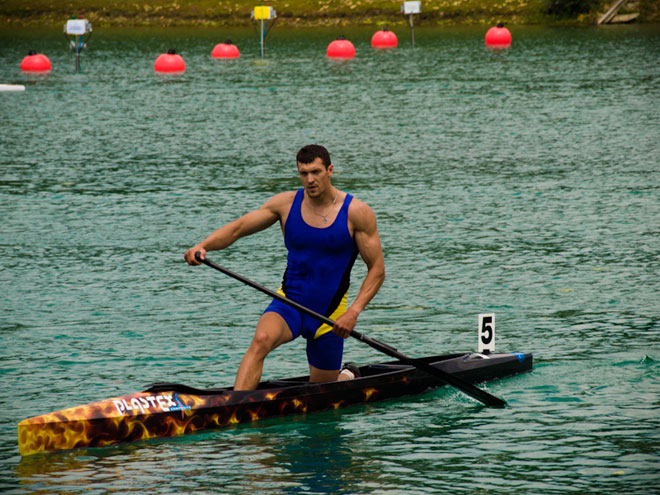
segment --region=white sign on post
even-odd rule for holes
[[[478,314],[478,352],[481,353],[488,354],[495,351],[495,314]]]
[[[74,19],[72,20],[68,20],[65,26],[65,30],[66,34],[71,35],[78,35],[80,36],[92,31],[90,23],[85,19]]]
[[[404,14],[417,14],[421,13],[421,1],[405,1],[402,10]]]

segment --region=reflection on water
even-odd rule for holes
[[[79,449],[74,451],[24,457],[14,471],[23,488],[29,488],[31,493],[59,493],[63,490],[79,490],[102,479],[105,493],[118,493],[154,488],[166,483],[170,487],[180,479],[186,490],[203,489],[221,481],[207,480],[207,471],[217,469],[234,474],[217,486],[217,491],[237,493],[256,490],[260,493],[356,493],[366,479],[378,477],[378,466],[362,460],[353,454],[359,451],[358,439],[341,424],[341,414],[334,412],[317,414],[314,421],[309,418],[296,418],[269,420],[257,426],[240,426],[221,432],[203,433],[180,438],[120,445],[111,448]],[[141,487],[133,486],[140,481]]]
[[[246,481],[246,485],[256,487],[261,491],[267,491],[270,487],[278,485],[272,474],[282,470],[287,470],[286,479],[291,483],[285,492],[290,493],[355,493],[367,475],[372,476],[377,475],[367,465],[355,459],[352,452],[358,450],[358,446],[351,443],[356,441],[349,436],[349,432],[337,426],[336,418],[318,423],[313,420],[291,425],[285,439],[262,434],[249,436],[250,443],[259,451],[267,451],[270,455],[263,458],[260,462],[264,469],[251,472]]]

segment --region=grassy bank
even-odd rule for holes
[[[250,11],[260,2],[252,0],[174,0],[137,2],[124,0],[105,1],[101,0],[3,0],[0,4],[0,25],[58,26],[73,15],[86,17],[96,26],[238,26],[250,24]],[[422,14],[415,17],[416,25],[481,24],[490,24],[500,21],[511,24],[594,24],[598,12],[603,12],[614,0],[564,0],[565,15],[553,15],[553,6],[558,5],[558,0],[422,0]],[[400,12],[402,0],[281,0],[268,3],[277,10],[279,24],[298,26],[331,25],[369,25],[382,24],[395,25],[404,24],[406,20]],[[660,0],[640,0],[627,8],[641,13],[640,22],[660,22]]]

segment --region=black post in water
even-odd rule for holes
[[[413,48],[415,46],[414,33],[413,14],[410,14],[409,17],[409,21],[411,36],[411,44]]]
[[[413,48],[415,44],[414,37],[414,23],[413,18],[415,14],[419,14],[421,11],[421,1],[405,1],[401,9],[404,15],[409,15],[409,23],[411,35],[411,42]]]
[[[80,55],[82,50],[87,47],[86,42],[91,38],[92,26],[86,19],[78,19],[74,18],[68,20],[64,27],[65,36],[71,37],[70,48],[75,53],[75,72],[80,73]]]

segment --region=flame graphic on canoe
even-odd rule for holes
[[[18,444],[21,455],[25,456],[46,451],[65,450],[83,447],[102,447],[117,443],[178,436],[202,430],[286,415],[308,413],[421,393],[429,388],[443,385],[442,381],[408,366],[394,363],[383,363],[361,368],[362,378],[341,382],[317,383],[309,384],[306,377],[262,383],[262,388],[252,391],[234,391],[228,388],[200,390],[178,384],[155,384],[145,391],[61,410],[21,421],[18,425]],[[442,368],[472,382],[488,381],[532,370],[532,354],[521,354],[524,358],[511,354],[493,354],[487,359],[476,358],[469,354],[455,354],[424,358],[432,362],[439,362]]]
[[[85,446],[104,446],[123,441],[145,440],[150,438],[176,436],[195,431],[204,426],[198,424],[194,411],[206,403],[203,397],[179,395],[180,406],[176,410],[165,411],[157,406],[153,412],[150,408],[126,410],[121,413],[116,406],[117,402],[130,404],[142,398],[153,397],[153,394],[138,393],[122,397],[76,407],[24,420],[18,425],[19,441],[19,450],[22,455],[28,455],[42,451],[69,449]]]
[[[160,437],[173,437],[191,433],[204,429],[215,428],[263,419],[269,417],[308,412],[308,400],[304,397],[279,400],[277,390],[248,392],[227,392],[223,394],[204,396],[172,392],[159,395],[143,392],[67,409],[27,419],[18,424],[19,452],[24,456],[44,451],[64,450],[83,447],[100,447],[122,442],[145,440]],[[374,389],[364,389],[360,402],[367,402]],[[233,401],[231,396],[241,394],[246,397],[239,402]],[[315,407],[314,410],[331,408],[336,405],[329,403],[327,407]]]

